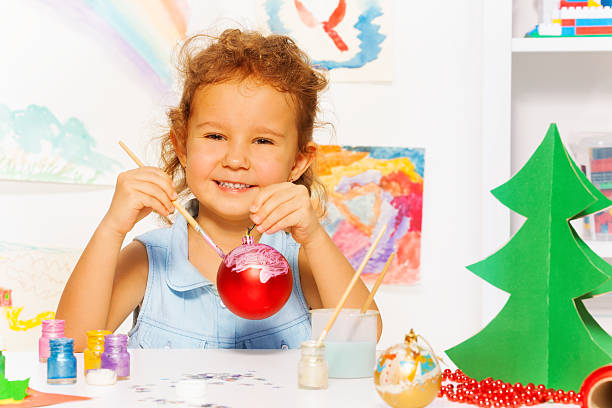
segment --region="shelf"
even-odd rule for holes
[[[533,38],[512,38],[512,53],[519,53],[546,52],[612,52],[612,36],[604,37],[585,37]]]

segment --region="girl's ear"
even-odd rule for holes
[[[294,165],[290,173],[290,181],[294,181],[299,179],[303,173],[307,170],[312,163],[316,156],[317,150],[317,146],[315,142],[309,141],[305,147],[304,151],[297,154]]]
[[[172,129],[170,131],[170,137],[174,147],[177,156],[182,166],[185,167],[187,162],[186,147],[184,138],[179,135]]]

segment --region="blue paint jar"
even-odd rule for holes
[[[61,337],[63,338],[53,338],[49,340],[50,350],[50,355],[47,361],[47,384],[72,384],[76,382],[77,372],[76,374],[77,365],[73,350],[74,339],[70,338]]]

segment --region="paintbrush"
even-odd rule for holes
[[[225,254],[212,240],[203,230],[196,221],[177,200],[171,202],[177,210],[181,213],[189,224],[193,227],[195,231],[199,233],[204,239],[215,251],[221,258],[221,259],[225,258]],[[119,141],[119,144],[124,150],[140,168],[145,166],[135,154],[121,141]]]
[[[361,264],[353,276],[353,277],[345,291],[342,296],[335,309],[322,332],[317,341],[317,345],[321,344],[334,323],[339,313],[347,299],[352,289],[356,283],[361,273],[365,267],[379,242],[383,235],[385,231],[387,226],[385,225],[380,231],[377,237],[364,258]]]
[[[383,280],[384,277],[390,265],[395,253],[393,252],[389,257],[374,285],[368,297],[364,303],[360,311],[361,315],[365,313],[372,301],[375,294]]]

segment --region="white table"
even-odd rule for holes
[[[205,374],[216,376],[221,373],[244,375],[233,382],[217,378],[209,379],[207,399],[203,403],[234,408],[245,407],[299,407],[372,407],[383,408],[387,406],[375,390],[372,378],[360,379],[330,379],[328,390],[300,390],[297,386],[297,366],[300,350],[131,350],[131,378],[111,386],[91,386],[86,383],[83,373],[83,353],[77,353],[77,383],[73,385],[46,385],[46,364],[39,363],[37,352],[6,352],[6,377],[11,380],[30,378],[30,386],[38,391],[87,396],[92,400],[65,403],[57,406],[77,408],[82,407],[156,407],[161,406],[186,407],[190,405],[180,403],[172,385],[186,374]],[[452,403],[444,399],[436,399],[429,407],[434,408],[471,408],[471,405]],[[546,408],[562,407],[556,404],[547,404]]]

